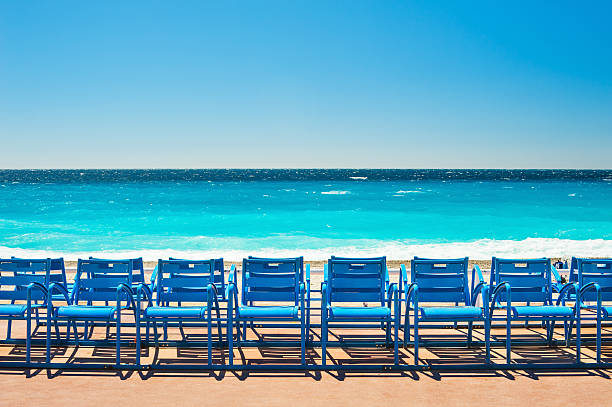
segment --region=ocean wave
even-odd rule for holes
[[[424,193],[424,191],[416,190],[399,190],[394,193],[396,194],[401,194],[418,193]]]
[[[282,257],[303,256],[308,260],[324,260],[333,255],[356,257],[387,256],[388,259],[409,259],[415,256],[441,258],[453,258],[466,256],[480,260],[489,259],[493,256],[512,258],[555,257],[567,258],[572,256],[591,257],[612,257],[612,240],[599,239],[585,240],[576,240],[552,238],[528,238],[520,241],[484,239],[467,242],[424,243],[405,241],[385,241],[366,239],[355,239],[347,241],[334,241],[311,238],[306,238],[307,245],[296,240],[275,239],[283,243],[285,247],[274,247],[271,243],[275,241],[272,237],[262,242],[254,239],[252,248],[248,248],[247,239],[243,239],[239,249],[228,241],[220,248],[201,250],[187,250],[161,249],[85,251],[72,252],[64,251],[33,250],[0,246],[0,258],[7,258],[11,256],[32,258],[63,257],[67,260],[74,260],[91,256],[98,257],[128,258],[141,257],[148,261],[171,257],[198,259],[220,257],[230,260],[239,260],[250,255],[273,257]],[[295,249],[287,247],[289,242],[294,242]]]
[[[333,190],[331,191],[325,191],[321,192],[321,194],[326,195],[344,195],[352,193],[350,191],[342,190]]]

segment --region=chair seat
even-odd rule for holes
[[[331,307],[329,311],[330,312],[329,319],[354,319],[385,320],[390,318],[391,314],[391,309],[387,307]]]
[[[144,313],[145,317],[156,318],[194,318],[198,319],[205,318],[206,316],[207,307],[161,307],[151,306],[146,309]]]
[[[290,318],[294,319],[298,317],[299,307],[295,306],[242,306],[238,308],[238,313],[241,318]]]
[[[0,307],[0,316],[9,317],[24,316],[27,310],[27,306],[19,304],[2,304]]]
[[[546,305],[542,306],[516,306],[512,307],[512,310],[514,317],[571,317],[574,313],[573,308],[564,306],[559,306]]]
[[[456,306],[452,307],[419,307],[421,319],[450,320],[468,320],[483,319],[483,311],[481,307],[471,306]]]
[[[57,308],[57,316],[61,318],[80,319],[84,320],[95,319],[102,319],[111,320],[117,307],[107,306],[82,306],[74,305],[72,306],[61,306]]]

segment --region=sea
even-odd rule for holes
[[[322,260],[332,256],[385,256],[389,259],[407,259],[417,256],[443,258],[468,256],[475,259],[487,259],[493,256],[519,258],[531,257],[612,256],[612,170],[567,170],[339,169],[220,169],[108,170],[0,170],[0,257],[63,257],[70,260],[88,256],[121,257],[141,256],[148,260],[171,257],[202,259],[216,257],[237,260],[249,255],[284,257],[301,255],[310,260]]]

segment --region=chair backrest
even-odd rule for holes
[[[242,300],[243,304],[251,305],[255,302],[290,302],[297,306],[299,301],[299,287],[303,280],[303,257],[296,258],[247,258],[243,259],[242,276]]]
[[[470,305],[470,295],[468,279],[468,257],[453,259],[430,259],[415,257],[411,263],[411,283],[418,283],[418,293],[419,302],[439,302],[450,303],[448,302],[460,303],[464,305]]]
[[[204,303],[208,301],[208,285],[215,282],[215,259],[207,260],[185,260],[171,259],[169,260],[158,260],[158,269],[156,280],[157,304],[162,306],[171,303],[191,302]]]
[[[527,259],[504,259],[493,257],[491,267],[491,284],[492,290],[498,285],[503,282],[510,283],[512,294],[511,298],[513,302],[541,302],[545,304],[552,304],[551,273],[551,262],[549,258]],[[500,296],[501,301],[506,300],[506,295],[502,293]]]
[[[132,282],[135,284],[144,283],[145,280],[144,275],[144,262],[142,257],[138,258],[128,259],[121,259],[121,261],[130,261],[132,264]],[[88,258],[91,260],[100,260],[110,262],[118,261],[113,259],[106,259],[91,257]]]
[[[64,258],[50,258],[50,272],[49,281],[66,285],[67,281],[66,276]],[[28,262],[38,262],[45,261],[48,259],[32,259],[18,258],[13,256],[11,259],[18,260],[22,260]],[[32,271],[28,271],[28,273],[46,273],[43,271],[38,271],[34,270]]]
[[[75,277],[74,294],[74,300],[77,304],[80,300],[88,302],[99,301],[114,301],[117,297],[117,287],[121,284],[125,284],[129,287],[133,284],[132,275],[132,260],[79,259],[77,266],[77,273]]]
[[[49,285],[50,279],[51,259],[38,259],[34,260],[10,258],[12,259],[0,259],[0,300],[27,300],[27,286],[34,282],[41,284],[46,287]],[[44,294],[39,290],[32,290],[31,300],[44,300]]]
[[[326,277],[329,303],[336,302],[380,302],[381,306],[384,306],[386,293],[386,257],[370,258],[342,258],[333,256],[328,261],[328,268]]]
[[[213,281],[217,289],[218,293],[218,297],[221,299],[225,299],[225,290],[226,286],[225,279],[224,258],[217,258],[215,259],[210,259],[214,261],[213,274]],[[170,257],[169,260],[177,260],[192,261],[187,259],[179,259]]]
[[[580,287],[582,287],[592,282],[597,283],[600,287],[603,301],[612,301],[612,258],[604,259],[597,259],[577,258],[577,281]],[[584,301],[596,301],[596,295],[594,291],[587,291],[582,297]]]

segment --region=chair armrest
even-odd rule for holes
[[[306,264],[305,275],[306,299],[309,305],[310,303],[310,294],[311,290],[310,286],[311,282],[311,277],[310,264]]]
[[[406,295],[405,299],[406,303],[406,313],[409,308],[409,304],[411,299],[415,310],[418,306],[418,293],[419,289],[418,287],[418,283],[414,282],[409,285],[406,290]]]
[[[208,300],[210,303],[211,297],[211,295],[214,300],[215,306],[218,311],[219,307],[218,296],[218,291],[216,285],[213,283],[209,283],[207,286],[207,292]]]
[[[236,312],[235,313],[238,318],[239,303],[236,283],[232,281],[228,283],[228,312],[231,313],[233,308],[235,308]]]
[[[387,292],[387,300],[389,301],[389,305],[394,298],[398,291],[398,288],[396,283],[391,283]]]
[[[502,292],[506,292],[507,296],[506,300],[508,311],[509,312],[511,305],[511,285],[507,282],[500,282],[495,288],[493,293],[491,302],[490,311],[491,317],[496,305],[497,299]]]
[[[591,282],[580,288],[578,292],[576,302],[577,300],[577,304],[581,304],[582,302],[582,297],[586,292],[591,291],[595,291],[597,296],[598,310],[601,306],[602,297],[601,290],[601,289],[599,284],[594,282]]]
[[[26,297],[28,305],[28,310],[30,307],[32,291],[36,289],[42,292],[46,300],[48,301],[49,299],[48,291],[46,287],[40,283],[36,282],[32,282],[27,286],[26,291]]]
[[[472,291],[471,296],[471,306],[475,306],[477,300],[480,295],[482,295],[483,303],[488,303],[489,299],[489,286],[484,282],[479,282],[476,286]]]
[[[63,294],[66,301],[68,305],[71,305],[73,301],[73,296],[64,285],[58,282],[54,283],[49,284],[48,292],[48,300],[52,305],[52,297],[54,292],[57,291],[61,294]]]
[[[132,305],[135,309],[136,305],[136,304],[134,300],[134,293],[132,289],[126,284],[122,283],[118,285],[116,290],[117,294],[117,311],[118,313],[120,309],[121,297],[121,293],[123,293],[127,294],[128,301],[126,301],[127,303]]]
[[[565,302],[565,297],[569,294],[571,289],[573,289],[574,293],[578,296],[579,292],[580,291],[577,283],[568,283],[564,285],[563,285],[561,289],[559,290],[559,294],[556,303],[556,305],[560,305],[563,301],[563,305]],[[578,298],[577,299],[577,303],[579,303]]]
[[[230,269],[228,277],[228,283],[234,282],[235,284],[236,282],[236,265],[234,264],[232,264],[230,268]]]
[[[328,304],[328,289],[327,282],[322,282],[321,285],[321,306],[322,312],[323,314],[323,310],[327,308]]]
[[[405,291],[405,285],[407,285],[408,281],[406,265],[404,264],[400,264],[400,285],[399,289]]]
[[[478,286],[476,283],[476,277],[478,277],[478,283],[485,283],[484,278],[482,272],[480,268],[477,264],[474,264],[474,267],[472,268],[471,285],[471,291],[473,295]]]
[[[389,272],[387,267],[385,267],[385,287],[388,291],[389,289],[390,280],[389,276]]]
[[[563,287],[564,282],[562,277],[554,265],[551,265],[551,270],[554,281],[553,282],[553,289],[554,289],[560,292],[560,291]]]
[[[141,294],[143,294],[144,299],[149,301],[148,302],[150,306],[152,303],[153,298],[153,294],[151,289],[149,285],[143,284],[139,284],[137,287],[136,293],[137,301],[140,302]]]
[[[153,290],[155,289],[156,280],[158,272],[158,265],[156,265],[152,274],[150,278],[150,283],[152,291]]]

